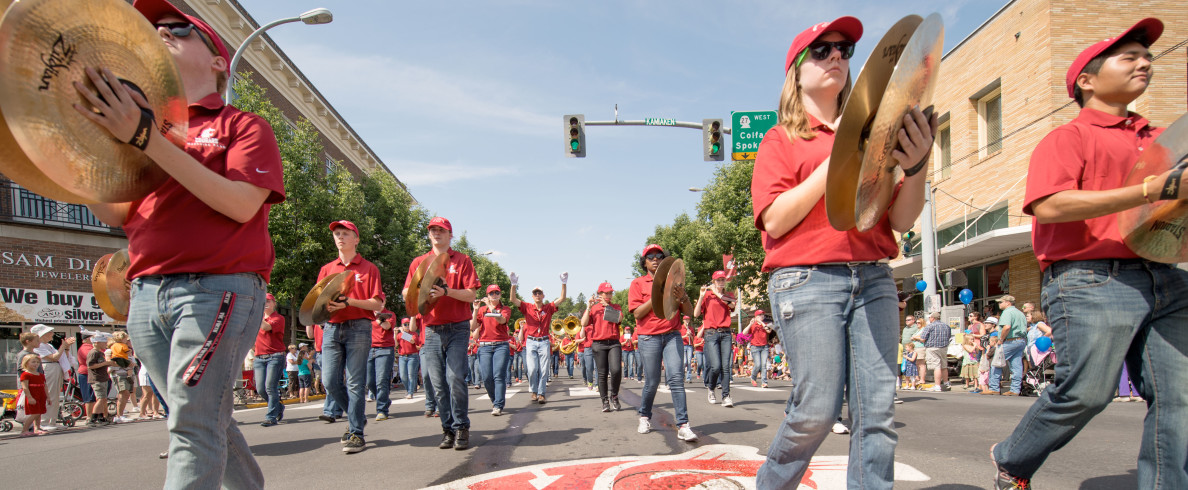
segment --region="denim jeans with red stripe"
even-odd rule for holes
[[[264,477],[233,417],[233,383],[241,378],[244,358],[254,344],[263,316],[266,283],[259,275],[252,273],[236,274],[177,274],[140,277],[132,281],[128,331],[138,356],[169,406],[170,414],[167,424],[171,436],[164,488],[263,488]],[[222,335],[210,335],[217,325],[221,327]],[[200,367],[201,377],[197,377],[195,369]]]

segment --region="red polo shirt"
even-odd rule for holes
[[[749,332],[751,336],[750,345],[755,346],[768,346],[768,333],[764,326],[752,320]]]
[[[256,357],[271,354],[288,351],[285,342],[285,318],[274,311],[271,315],[264,319],[271,327],[270,331],[259,330],[257,336],[254,348]]]
[[[418,354],[420,349],[424,343],[423,333],[425,329],[419,329],[416,333],[410,334],[413,338],[413,341],[408,341],[403,338],[402,335],[397,335],[396,338],[398,352],[400,356],[414,355]]]
[[[247,223],[239,223],[211,208],[171,177],[144,198],[133,202],[123,224],[129,243],[128,247],[131,264],[127,274],[129,279],[147,275],[186,273],[228,274],[250,272],[269,280],[275,257],[268,226],[270,205],[284,201],[283,170],[277,143],[271,127],[262,117],[224,105],[219,94],[212,94],[189,106],[189,121],[185,151],[210,170],[232,181],[242,181],[270,191],[264,203]]]
[[[567,347],[575,342],[576,341],[572,338],[567,337],[563,339],[562,339],[560,343],[561,348],[562,347]],[[580,344],[579,347],[580,349]]]
[[[539,307],[533,302],[513,300],[513,305],[517,306],[524,315],[525,319],[524,331],[526,336],[541,337],[549,336],[550,331],[549,329],[553,314],[557,311],[556,303],[544,303]]]
[[[728,305],[728,302],[711,290],[707,293],[702,302],[699,314],[703,317],[703,325],[707,328],[712,328],[729,327],[731,324],[731,310]],[[735,299],[731,296],[726,296],[732,300]]]
[[[817,130],[816,137],[810,140],[790,140],[782,127],[777,125],[767,132],[759,147],[751,184],[754,224],[761,232],[765,254],[762,271],[771,271],[783,267],[838,262],[875,261],[899,255],[886,212],[871,230],[859,233],[856,228],[845,232],[836,231],[829,223],[822,196],[802,221],[778,239],[769,236],[761,219],[762,212],[771,205],[778,196],[802,182],[830,155],[835,136],[833,132],[810,115],[810,125]]]
[[[398,320],[391,311],[385,309],[380,313],[386,313],[393,314],[393,317],[389,321],[391,328],[385,330],[381,326],[377,318],[371,322],[372,328],[372,340],[371,347],[396,347],[395,332]]]
[[[1103,191],[1121,187],[1144,148],[1148,147],[1164,129],[1151,127],[1146,119],[1134,113],[1124,118],[1085,107],[1074,120],[1053,130],[1034,149],[1031,157],[1023,212],[1033,215],[1032,204],[1040,199],[1068,189]],[[1081,221],[1041,224],[1033,218],[1032,243],[1042,271],[1059,260],[1123,259],[1139,257],[1123,241],[1115,214]],[[1158,193],[1162,182],[1153,182],[1147,186],[1151,192]]]
[[[522,351],[524,345],[517,341],[513,335],[509,340],[509,345],[511,353],[516,353]]]
[[[616,304],[605,305],[598,303],[590,308],[589,324],[592,329],[588,336],[593,340],[603,340],[618,339],[620,335],[620,323],[613,323],[605,321],[605,312],[608,307],[614,310],[619,310],[621,319],[621,307]]]
[[[635,339],[633,333],[631,339],[627,338],[627,335],[624,331],[624,334],[620,336],[620,342],[622,346],[622,351],[632,351],[636,350],[636,346],[634,344]]]
[[[479,346],[477,341],[471,338],[468,345],[468,355],[474,355],[477,353]]]
[[[470,257],[449,248],[448,252],[447,273],[444,279],[448,289],[476,289],[481,286]],[[461,322],[468,322],[472,314],[472,307],[470,303],[447,297],[443,297],[438,300],[424,317],[424,326],[435,326]],[[431,249],[429,252],[413,260],[410,266],[404,285],[405,290],[410,287],[412,276],[424,259],[432,260],[435,255]]]
[[[78,364],[77,373],[80,374],[87,375],[88,371],[86,359],[87,356],[94,347],[90,342],[84,342],[79,344],[77,351],[77,356]]]
[[[582,351],[591,347],[593,343],[593,328],[592,324],[583,328],[584,332],[584,339],[580,345]]]
[[[382,301],[386,299],[385,295],[382,289],[380,274],[377,267],[357,253],[351,260],[349,264],[343,264],[340,256],[322,267],[318,276],[318,282],[327,276],[348,270],[352,270],[356,273],[354,286],[346,296],[353,299],[366,300],[377,298]],[[355,319],[362,319],[375,320],[375,312],[352,306],[337,311],[332,314],[329,323],[341,323]]]
[[[699,337],[695,337],[693,343],[694,348],[695,352],[703,352],[704,348],[704,339]]]
[[[477,312],[479,325],[479,342],[497,342],[510,340],[509,326],[511,313],[511,309],[507,305],[500,304],[493,309],[485,305],[481,306]],[[496,313],[504,320],[504,324],[499,322],[499,318],[486,316],[487,312]]]
[[[655,312],[650,312],[643,318],[637,320],[636,334],[649,335],[657,335],[678,329],[682,322],[680,314],[671,320],[665,320],[655,315]],[[651,299],[653,280],[651,273],[634,279],[629,287],[628,308],[632,312]]]

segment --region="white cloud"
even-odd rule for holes
[[[503,175],[511,174],[515,172],[514,168],[488,165],[475,165],[457,162],[453,163],[434,163],[406,160],[395,160],[385,162],[393,173],[400,176],[401,180],[411,187],[427,186],[432,187],[454,182],[480,179]]]

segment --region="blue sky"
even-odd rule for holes
[[[325,26],[284,25],[268,33],[429,211],[452,220],[456,236],[465,232],[477,250],[486,251],[507,270],[519,273],[522,286],[543,285],[549,298],[558,294],[559,272],[570,271],[570,294],[589,293],[605,279],[621,290],[629,285],[632,259],[656,228],[683,212],[694,214],[699,195],[687,189],[706,185],[718,163],[702,161],[700,130],[650,127],[587,127],[587,158],[565,158],[561,115],[581,112],[589,120],[612,120],[616,103],[624,120],[658,116],[692,122],[715,117],[728,121],[731,111],[773,110],[778,102],[786,50],[796,34],[815,23],[853,14],[865,24],[852,66],[854,77],[885,30],[904,15],[940,13],[944,20],[946,53],[1007,2],[958,0],[821,2],[765,0],[743,2],[651,1],[562,2],[529,0],[496,2],[399,2],[372,0],[239,0],[260,24],[320,6],[332,9],[335,21]]]

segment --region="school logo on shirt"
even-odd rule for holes
[[[199,136],[195,138],[192,142],[188,143],[188,146],[197,146],[212,147],[221,149],[225,149],[227,147],[220,143],[217,136],[215,127],[208,127],[200,132]]]
[[[450,274],[455,274],[456,272],[456,265],[451,263],[448,272]]]

